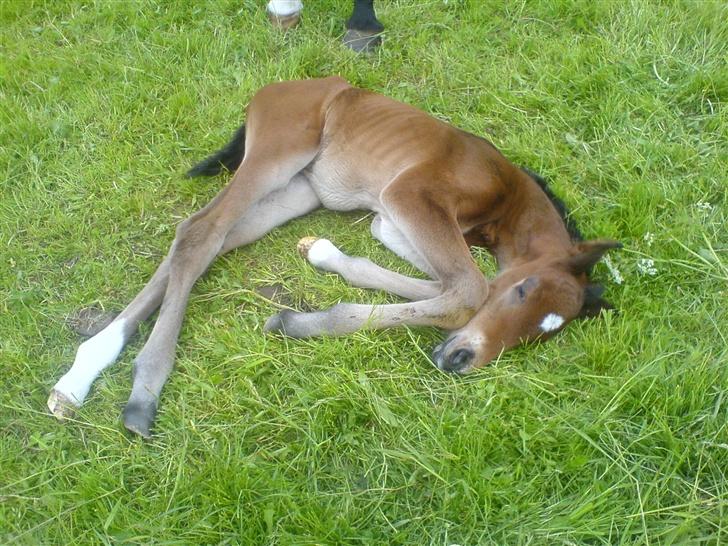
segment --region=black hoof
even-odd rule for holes
[[[133,402],[129,402],[126,406],[123,412],[123,420],[125,428],[132,432],[148,440],[151,436],[151,429],[155,419],[157,407],[154,402],[145,403]]]
[[[358,53],[370,53],[376,50],[381,43],[381,33],[368,31],[364,31],[352,29],[347,29],[346,33],[343,38],[343,44]]]
[[[281,333],[286,334],[285,322],[287,316],[293,314],[294,312],[288,310],[284,310],[279,313],[273,315],[267,319],[263,327],[264,332],[269,333]]]

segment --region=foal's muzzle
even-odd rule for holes
[[[463,373],[469,370],[475,357],[475,352],[466,347],[457,348],[453,346],[451,351],[450,349],[453,339],[449,339],[434,348],[432,355],[432,359],[434,363],[440,370],[451,373]]]

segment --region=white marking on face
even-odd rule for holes
[[[100,332],[80,345],[77,351],[73,366],[55,385],[54,390],[61,392],[70,401],[80,406],[87,395],[93,382],[103,370],[115,361],[124,346],[124,327],[126,322],[123,318],[115,321]]]
[[[322,267],[334,260],[343,255],[341,251],[327,239],[319,239],[311,246],[308,252],[307,257],[310,263],[318,267]]]
[[[564,317],[554,313],[550,313],[545,316],[540,325],[541,330],[545,332],[550,332],[555,330],[562,326],[564,322]]]
[[[267,6],[267,10],[274,15],[285,16],[300,12],[303,8],[303,4],[301,0],[270,0]]]

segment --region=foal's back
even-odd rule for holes
[[[442,202],[455,193],[468,202],[467,209],[472,209],[472,203],[478,203],[478,211],[464,210],[466,216],[478,215],[501,199],[509,180],[520,177],[521,173],[487,141],[458,129],[411,106],[367,90],[350,87],[337,91],[326,108],[322,128],[320,152],[304,172],[326,207],[335,210],[366,208],[378,211],[381,191],[401,174],[417,169],[428,174],[419,178],[413,191],[431,193],[433,198]]]

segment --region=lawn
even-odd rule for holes
[[[270,28],[259,0],[104,2],[4,0],[0,10],[0,543],[29,544],[708,544],[728,544],[728,206],[728,6],[720,2],[555,0],[535,2],[377,0],[378,14],[387,28],[383,46],[374,56],[358,56],[340,45],[349,0],[308,1],[301,26],[285,35]],[[294,251],[300,236],[326,236],[347,251],[406,273],[413,270],[369,237],[367,214],[317,212],[219,260],[195,288],[178,348],[176,370],[163,392],[154,437],[148,442],[125,433],[119,416],[130,390],[130,364],[149,332],[149,324],[100,379],[74,420],[60,425],[46,411],[47,392],[71,363],[81,338],[69,325],[82,308],[121,311],[150,276],[173,238],[175,225],[208,201],[227,179],[184,180],[185,169],[223,144],[244,119],[244,106],[257,88],[272,81],[333,75],[407,102],[494,142],[509,158],[548,177],[586,236],[619,239],[626,246],[595,270],[619,312],[570,326],[550,343],[520,348],[464,379],[437,372],[426,356],[443,333],[421,327],[300,341],[262,334],[262,322],[283,303],[299,309],[322,308],[340,301],[387,302],[395,297],[349,287],[338,276],[317,272]],[[266,299],[258,290],[277,285],[278,302]],[[483,252],[474,255],[489,275],[494,266]]]

